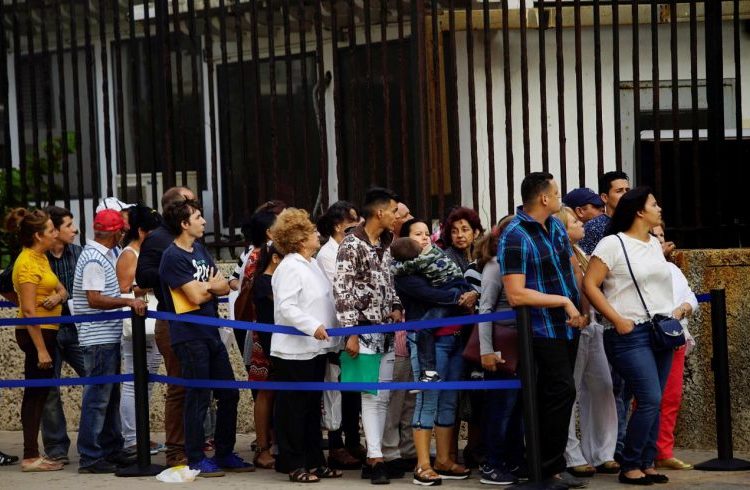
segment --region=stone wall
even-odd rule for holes
[[[713,288],[725,288],[727,292],[728,329],[735,450],[750,451],[750,386],[744,383],[744,370],[750,368],[750,351],[745,347],[750,336],[750,311],[744,306],[750,303],[750,249],[732,249],[728,250],[696,250],[678,251],[675,262],[682,268],[696,294],[706,292]],[[684,400],[677,427],[677,446],[690,448],[712,448],[716,446],[714,391],[713,375],[710,361],[712,353],[711,338],[710,305],[702,302],[700,311],[690,325],[691,331],[697,339],[698,345],[686,362]],[[0,377],[6,379],[22,378],[23,359],[15,343],[13,328],[0,328]],[[21,389],[0,389],[0,430],[20,430]],[[81,387],[61,387],[70,431],[76,429],[79,417]],[[163,409],[164,385],[156,384],[151,405],[151,428],[156,431],[163,430]],[[238,421],[238,432],[252,432],[252,402],[249,390],[242,390]],[[236,373],[244,372],[238,349],[233,345],[230,354]],[[2,317],[15,316],[15,310],[0,310]],[[74,376],[73,372],[66,365],[63,376]],[[233,264],[225,264],[225,271],[231,270]],[[222,304],[222,315],[227,313]]]

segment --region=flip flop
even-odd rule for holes
[[[36,472],[57,471],[63,469],[63,464],[47,460],[46,458],[39,457],[31,463],[21,465],[22,472]]]

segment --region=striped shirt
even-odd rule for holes
[[[546,228],[524,212],[522,206],[519,206],[515,217],[502,234],[498,249],[498,261],[501,275],[525,274],[525,287],[547,294],[567,296],[574,304],[579,305],[579,294],[571,261],[573,252],[564,225],[553,215],[546,222]],[[574,338],[574,330],[566,325],[567,315],[562,307],[556,308],[531,308],[531,320],[534,337],[570,340]]]
[[[84,248],[76,265],[72,296],[75,315],[95,314],[107,311],[90,307],[87,298],[87,290],[95,290],[100,291],[102,295],[117,298],[121,296],[115,269],[108,249],[97,242],[90,241]],[[119,319],[93,322],[77,323],[79,343],[82,346],[98,345],[112,343],[119,343],[122,335],[123,321]],[[103,279],[102,288],[92,289],[91,283],[101,282],[102,275]]]

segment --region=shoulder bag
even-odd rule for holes
[[[677,319],[658,314],[652,317],[641,293],[633,272],[624,243],[620,236],[617,233],[616,236],[620,242],[624,253],[629,272],[648,317],[652,326],[651,337],[652,348],[656,351],[675,349],[686,344],[686,340],[684,330],[681,324]]]

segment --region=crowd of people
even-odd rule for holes
[[[695,345],[686,325],[699,306],[681,270],[669,261],[675,244],[665,241],[660,207],[647,187],[630,188],[628,176],[620,171],[602,175],[598,193],[584,187],[562,195],[552,175],[537,171],[526,176],[521,187],[522,205],[485,232],[476,210],[455,206],[435,231],[429,221],[412,216],[407,204],[387,188],[370,188],[360,206],[339,200],[313,222],[308,212],[274,200],[259,206],[242,229],[248,245],[231,277],[224,277],[202,240],[206,222],[193,192],[184,186],[168,189],[161,198],[162,212],[110,198],[102,200],[93,222],[94,238],[82,247],[74,243],[78,232],[72,213],[55,205],[42,210],[13,209],[6,219],[6,229],[15,235],[22,250],[0,278],[0,293],[18,305],[20,318],[37,318],[131,310],[142,316],[148,309],[218,318],[220,297],[230,295],[230,314],[235,319],[295,327],[300,335],[221,329],[184,320],[147,321],[148,370],[156,373],[163,361],[168,375],[191,379],[303,382],[368,382],[417,381],[421,389],[342,392],[253,390],[256,439],[252,463],[238,456],[235,446],[238,414],[239,390],[167,386],[165,405],[165,443],[151,442],[151,452],[165,451],[168,466],[188,465],[205,477],[270,468],[287,475],[291,482],[314,483],[356,469],[373,484],[385,484],[410,472],[414,484],[428,486],[469,478],[475,468],[483,484],[510,485],[528,477],[521,396],[517,390],[439,390],[441,381],[515,379],[518,339],[514,320],[424,329],[330,337],[328,328],[365,326],[530,308],[543,474],[547,488],[583,488],[594,474],[617,474],[622,484],[651,485],[669,481],[657,468],[691,469],[673,456],[673,434],[680,403],[685,356]],[[72,324],[44,324],[16,327],[16,340],[25,357],[26,379],[58,378],[64,361],[80,376],[103,376],[132,371],[132,327],[129,320],[108,319]],[[111,473],[135,459],[135,430],[132,383],[84,386],[78,439],[79,473]],[[21,408],[24,448],[22,471],[56,471],[69,463],[69,440],[58,388],[26,387]],[[235,373],[229,360],[230,345],[237,342],[247,372]],[[468,439],[462,454],[457,449],[461,422],[468,424]],[[659,341],[661,328],[678,329],[670,346]],[[14,464],[18,458],[0,452],[0,464]]]

